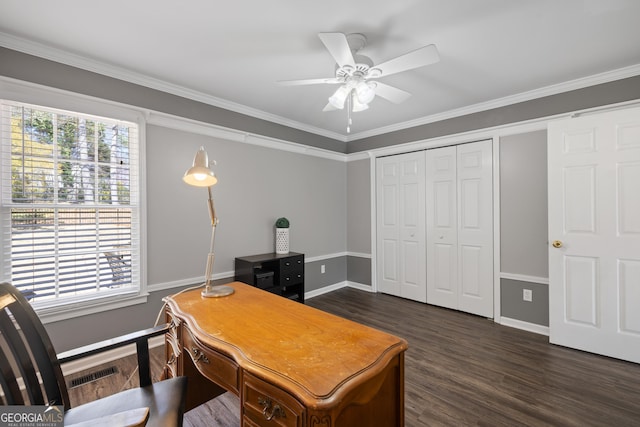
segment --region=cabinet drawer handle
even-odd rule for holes
[[[206,364],[209,364],[209,360],[206,356],[200,349],[196,348],[192,348],[193,355],[194,359],[194,362],[197,363],[201,361]]]
[[[271,399],[267,397],[258,397],[258,403],[264,407],[262,413],[265,419],[268,421],[272,420],[274,418],[286,418],[286,415],[283,409],[277,404],[273,405],[273,403]]]

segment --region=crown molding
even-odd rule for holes
[[[0,31],[0,46],[60,63],[107,76],[171,94],[260,119],[343,142],[346,142],[346,137],[341,134],[316,127],[220,98],[182,86],[174,84],[123,68],[56,48],[14,36]]]
[[[549,86],[448,111],[345,136],[345,135],[299,122],[210,95],[185,87],[154,78],[90,58],[5,33],[0,31],[0,46],[97,73],[146,87],[197,101],[238,113],[343,142],[349,142],[462,116],[574,90],[640,75],[640,63],[630,66]]]
[[[148,111],[146,118],[147,123],[177,130],[214,137],[227,140],[295,153],[343,162],[347,162],[349,158],[348,155],[333,151],[288,141],[224,127],[208,123],[155,111]]]
[[[353,141],[423,125],[453,118],[489,110],[574,90],[635,76],[640,74],[640,63],[631,66],[565,82],[509,96],[471,105],[424,117],[391,125],[353,134],[346,138],[346,142]]]
[[[22,81],[0,75],[0,98],[39,105],[43,95],[58,108],[82,111],[89,109],[96,115],[103,115],[106,108],[112,117],[133,122],[150,124],[187,132],[209,136],[221,139],[259,146],[342,162],[347,162],[350,157],[346,154],[293,142],[274,138],[186,118],[111,101],[99,99],[87,95],[79,94],[30,82]]]

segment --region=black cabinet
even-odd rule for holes
[[[296,301],[304,303],[304,254],[292,252],[285,254],[280,254],[272,253],[241,257],[235,258],[235,280],[243,282]]]

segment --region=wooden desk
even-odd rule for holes
[[[167,320],[175,322],[175,329],[166,335],[167,375],[187,375],[189,379],[187,402],[188,409],[203,403],[221,392],[217,385],[240,396],[242,426],[304,426],[309,427],[404,426],[404,353],[408,343],[400,338],[321,311],[239,282],[232,282],[235,294],[221,298],[201,298],[199,289],[167,297]]]

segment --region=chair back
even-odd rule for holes
[[[2,391],[0,402],[4,405],[63,405],[65,410],[70,409],[70,400],[60,365],[50,339],[43,325],[27,300],[15,287],[7,283],[0,283],[0,384]]]

